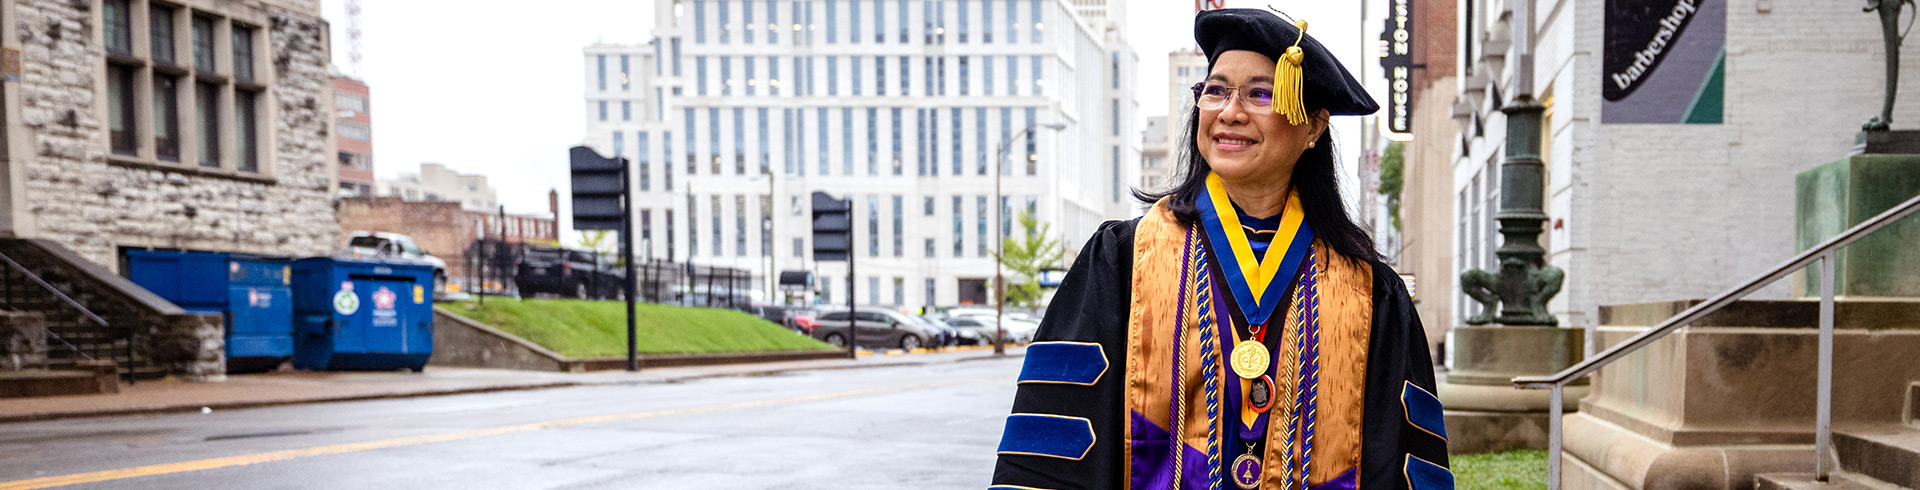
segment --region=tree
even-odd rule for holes
[[[1004,254],[995,258],[1015,275],[1017,282],[1006,287],[1006,300],[1011,304],[1027,308],[1037,307],[1044,293],[1038,279],[1043,270],[1055,266],[1064,255],[1065,250],[1050,236],[1050,224],[1042,222],[1028,212],[1023,212],[1017,217],[1024,236],[1018,239],[1008,237],[1003,240]]]
[[[1401,221],[1399,212],[1404,181],[1404,142],[1391,142],[1385,150],[1380,163],[1381,172],[1378,193],[1386,196],[1392,226],[1396,229],[1400,229]]]
[[[615,268],[623,268],[625,264],[624,257],[618,256],[618,249],[612,238],[611,230],[590,230],[581,232],[577,246],[599,252],[600,256]]]

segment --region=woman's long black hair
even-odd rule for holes
[[[1357,260],[1376,262],[1380,259],[1368,230],[1354,222],[1347,212],[1340,192],[1335,170],[1337,160],[1330,128],[1320,135],[1315,145],[1305,150],[1294,167],[1291,184],[1298,192],[1305,217],[1316,237],[1342,255]],[[1199,125],[1197,108],[1189,107],[1186,127],[1177,158],[1184,158],[1187,162],[1175,187],[1164,190],[1133,189],[1135,199],[1150,205],[1166,197],[1168,208],[1183,225],[1191,225],[1199,220],[1199,212],[1196,202],[1212,169],[1199,152],[1197,137]],[[1317,108],[1308,107],[1307,113],[1315,114]]]

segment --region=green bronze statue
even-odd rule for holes
[[[1497,324],[1519,326],[1558,326],[1557,319],[1548,312],[1547,304],[1561,289],[1565,276],[1564,270],[1545,262],[1545,251],[1537,240],[1548,217],[1542,208],[1545,180],[1544,165],[1540,157],[1540,121],[1545,108],[1529,95],[1521,94],[1500,110],[1507,115],[1506,157],[1501,164],[1500,208],[1495,217],[1504,240],[1495,252],[1500,264],[1497,272],[1475,269],[1463,271],[1460,277],[1462,290],[1484,307],[1482,312],[1465,320],[1468,325]]]
[[[1906,34],[1898,27],[1898,18],[1903,7],[1914,3],[1914,0],[1867,0],[1869,5],[1862,10],[1869,12],[1877,12],[1880,22],[1885,50],[1886,71],[1885,76],[1886,85],[1882,109],[1879,115],[1871,119],[1863,125],[1863,130],[1871,132],[1889,131],[1898,83],[1899,51]],[[1907,28],[1911,30],[1911,19]]]

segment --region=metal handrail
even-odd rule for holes
[[[1831,399],[1834,310],[1834,252],[1920,210],[1920,196],[1916,196],[1879,214],[1731,289],[1685,310],[1653,327],[1553,375],[1516,377],[1512,381],[1518,389],[1551,389],[1549,412],[1549,489],[1556,490],[1560,487],[1562,394],[1566,385],[1632,353],[1772,283],[1817,261],[1821,262],[1821,302],[1819,314],[1819,356],[1816,417],[1816,480],[1823,482],[1828,480],[1827,456],[1830,452]]]
[[[85,307],[3,253],[0,253],[0,262],[4,262],[12,269],[42,288],[89,320],[100,326],[103,331],[112,329],[109,322],[95,314]],[[133,350],[134,339],[130,329],[126,337],[124,352],[126,356],[125,378],[130,385],[134,383],[133,370],[134,363]],[[93,361],[95,358],[49,330],[48,334],[66,347],[86,360]]]

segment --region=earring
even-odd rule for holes
[[[1315,142],[1310,142],[1305,146],[1308,148],[1313,148],[1318,144]]]

